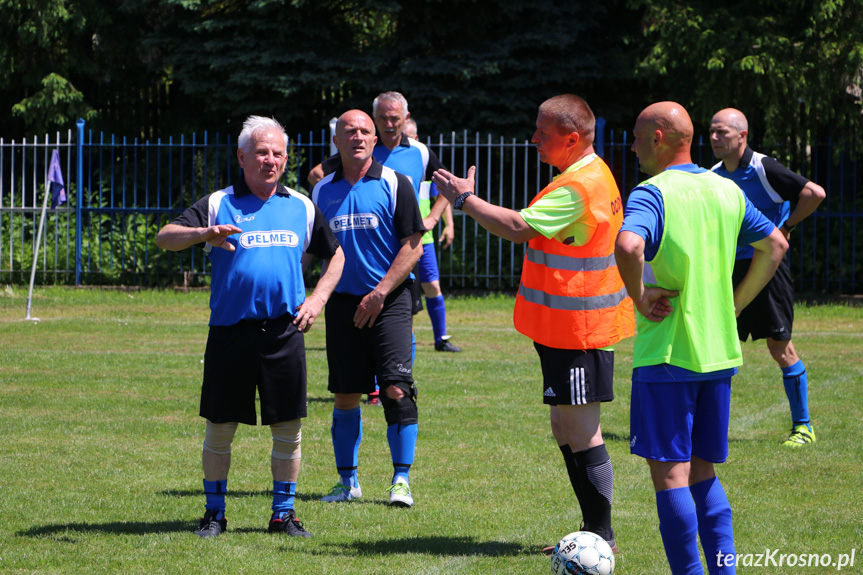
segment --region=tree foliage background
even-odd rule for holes
[[[276,116],[291,132],[320,131],[330,118],[353,106],[370,110],[372,98],[383,90],[403,91],[423,133],[469,130],[522,138],[530,135],[538,103],[562,91],[579,93],[613,126],[630,129],[638,112],[651,101],[673,99],[688,107],[699,129],[705,129],[713,112],[728,105],[741,108],[749,118],[755,140],[794,141],[833,136],[851,140],[860,133],[863,56],[863,0],[729,0],[721,4],[700,0],[517,1],[433,0],[0,0],[0,136],[11,139],[73,127],[75,118],[84,117],[91,128],[130,136],[163,137],[207,129],[235,133],[244,117],[252,113]]]

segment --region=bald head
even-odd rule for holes
[[[354,109],[345,112],[338,118],[336,126],[336,134],[347,125],[347,124],[357,122],[361,123],[365,121],[373,123],[370,116],[362,110]]]
[[[694,131],[692,122],[688,113],[683,106],[675,102],[657,102],[645,108],[638,117],[633,131],[635,138],[632,145],[632,149],[638,157],[642,170],[649,175],[655,175],[672,165],[691,163],[690,150]]]
[[[671,101],[654,103],[643,110],[638,119],[647,122],[656,129],[662,131],[664,138],[671,144],[691,144],[694,130],[692,122],[688,113],[682,105]]]
[[[370,116],[361,110],[355,109],[343,113],[338,119],[333,140],[341,156],[344,167],[351,165],[360,166],[367,165],[372,154],[376,141],[374,124]]]
[[[747,147],[748,127],[748,121],[742,112],[733,108],[727,108],[716,112],[712,118],[709,131],[711,147],[716,158],[723,161],[727,170],[734,172]]]
[[[731,127],[739,131],[748,131],[748,122],[744,114],[739,110],[732,108],[726,108],[715,113],[711,123],[721,123]]]

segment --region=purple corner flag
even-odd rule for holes
[[[66,192],[62,173],[60,165],[59,149],[54,149],[52,155],[48,176],[48,180],[50,185],[50,191],[52,195],[51,206],[52,209],[67,201]]]

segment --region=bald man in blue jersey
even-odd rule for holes
[[[381,164],[407,176],[411,182],[418,199],[422,182],[429,181],[433,172],[444,167],[435,154],[422,143],[407,136],[403,130],[410,115],[405,97],[400,92],[385,92],[378,95],[373,102],[373,116],[378,138],[373,153],[374,158]],[[435,246],[433,242],[423,244],[423,252],[416,271],[423,292],[433,331],[435,350],[441,352],[460,352],[461,348],[453,344],[447,330],[445,299],[441,291]],[[440,240],[441,248],[445,249],[451,245],[454,235],[452,209],[449,203],[444,202],[440,205],[444,211],[441,216],[445,224]],[[339,164],[339,156],[335,155],[325,160],[310,172],[309,181],[313,186],[326,174],[331,173]]]
[[[409,472],[414,460],[418,427],[418,415],[411,348],[412,319],[411,270],[422,253],[421,237],[425,230],[413,187],[407,177],[379,164],[372,155],[376,141],[374,125],[370,117],[360,110],[350,110],[339,118],[333,140],[339,151],[340,165],[316,184],[311,199],[319,206],[345,253],[345,270],[327,306],[327,353],[329,369],[329,389],[335,396],[331,432],[339,480],[322,502],[342,502],[354,500],[362,496],[357,470],[362,431],[361,397],[380,386],[380,399],[388,426],[387,435],[394,471],[389,492],[389,505],[410,508],[414,503],[409,484]]]
[[[711,168],[716,173],[735,182],[744,192],[749,200],[789,239],[794,228],[814,211],[826,196],[824,189],[817,184],[790,170],[774,159],[752,150],[747,144],[748,124],[746,117],[739,110],[728,108],[716,113],[712,119],[710,130],[710,140],[714,155],[721,161]],[[784,387],[790,408],[792,422],[790,434],[783,445],[792,448],[798,448],[816,442],[816,436],[810,421],[807,371],[792,342],[793,307],[794,293],[788,264],[784,259],[777,272],[751,305],[738,316],[738,335],[743,342],[751,335],[753,340],[765,339],[769,352],[781,370]],[[741,281],[752,259],[752,247],[745,245],[738,248],[734,273],[735,286]]]

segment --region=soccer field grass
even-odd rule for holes
[[[530,342],[511,328],[512,297],[504,296],[448,298],[448,324],[461,354],[434,353],[427,313],[418,314],[415,328],[419,343],[415,372],[419,388],[420,434],[411,480],[416,506],[407,510],[386,506],[391,469],[382,409],[363,405],[364,433],[359,470],[364,498],[344,505],[318,502],[337,479],[330,439],[332,400],[326,389],[326,364],[322,322],[307,335],[310,413],[303,426],[303,462],[296,503],[298,515],[314,538],[294,540],[266,533],[270,502],[269,430],[241,426],[235,439],[228,497],[229,531],[215,540],[200,540],[191,533],[204,509],[200,457],[204,426],[197,413],[208,310],[206,292],[139,291],[129,292],[51,288],[37,291],[32,312],[41,322],[24,322],[26,288],[0,288],[0,573],[200,573],[505,574],[549,573],[549,562],[538,550],[579,527],[580,514],[549,426],[536,355]],[[745,364],[733,381],[729,461],[717,469],[733,506],[738,554],[767,554],[767,567],[743,567],[737,572],[794,575],[837,571],[835,567],[777,566],[782,554],[855,555],[855,565],[841,572],[863,573],[863,486],[863,368],[863,307],[797,306],[794,342],[809,371],[811,411],[818,443],[796,452],[780,447],[791,423],[779,373],[762,342],[744,344]],[[619,543],[616,574],[667,574],[647,465],[628,451],[629,380],[632,340],[617,345],[614,402],[603,405],[603,430],[615,471],[613,520]]]

